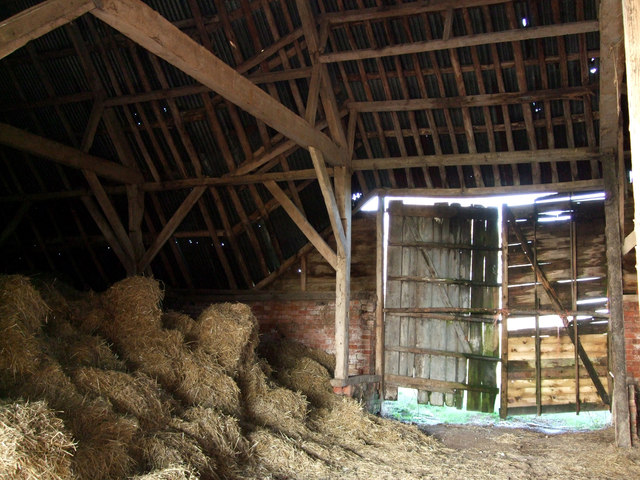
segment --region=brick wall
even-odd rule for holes
[[[625,335],[626,360],[628,379],[634,380],[637,385],[640,385],[640,319],[637,296],[633,295],[624,295],[624,313]]]
[[[322,349],[330,353],[335,353],[334,343],[335,301],[303,300],[265,300],[266,301],[243,301],[251,307],[258,321],[261,335],[277,335],[300,342],[310,347]],[[370,299],[353,299],[350,304],[349,353],[349,375],[374,374],[375,333],[374,328],[376,302],[373,294]],[[209,303],[187,302],[171,303],[168,307],[185,312],[196,318]]]

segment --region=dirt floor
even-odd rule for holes
[[[612,428],[594,431],[551,434],[524,429],[487,426],[443,425],[420,425],[422,431],[443,443],[445,447],[453,450],[452,454],[461,458],[460,478],[465,478],[465,471],[475,465],[492,466],[491,473],[487,478],[523,479],[640,479],[640,447],[637,446],[627,450],[618,449],[613,446],[614,433]]]

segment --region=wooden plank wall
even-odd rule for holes
[[[536,329],[517,329],[518,322],[529,321],[536,311],[543,315],[555,310],[542,285],[534,285],[534,273],[511,227],[508,228],[508,291],[509,329],[507,341],[507,405],[509,413],[521,412],[574,411],[584,408],[607,408],[601,401],[592,382],[580,360],[577,372],[575,349],[564,327],[539,329],[539,387],[536,386]],[[539,264],[557,293],[566,311],[578,310],[588,316],[606,304],[575,305],[577,300],[603,297],[607,296],[603,201],[578,202],[568,200],[512,208],[518,226],[535,252]],[[607,385],[608,340],[606,316],[578,321],[578,335],[603,384]],[[534,223],[535,218],[551,217],[557,214],[568,217],[564,220]],[[570,232],[574,221],[574,239]],[[525,317],[517,312],[530,312]]]
[[[472,399],[468,405],[471,409],[492,411],[496,392],[496,364],[494,358],[488,360],[482,356],[497,357],[498,340],[497,330],[491,322],[470,322],[460,318],[473,307],[494,308],[497,298],[497,212],[482,208],[462,208],[443,206],[426,207],[408,206],[395,202],[390,205],[387,271],[387,281],[385,329],[385,398],[390,399],[396,398],[398,386],[418,388],[418,403],[462,407],[464,390],[470,390]],[[473,363],[472,374],[467,377],[467,362],[471,355]],[[421,311],[421,309],[441,309],[440,313]],[[483,250],[488,244],[493,248]]]
[[[565,405],[569,411],[575,410],[575,364],[574,347],[563,328],[541,329],[540,348],[542,413],[546,407]],[[508,407],[513,414],[513,408],[528,407],[533,411],[536,406],[535,334],[532,330],[509,332],[508,392]],[[607,324],[580,327],[580,339],[603,384],[607,386]],[[594,407],[607,408],[601,401],[585,369],[580,361],[580,376],[579,385],[581,402]]]
[[[360,212],[353,217],[352,226],[351,292],[376,292],[376,212]],[[306,275],[305,290],[311,292],[335,291],[335,271],[315,249],[303,257],[302,261],[297,263],[270,286],[268,290],[287,292],[302,292],[302,276]],[[336,245],[335,238],[331,235],[326,242],[335,250]],[[298,272],[299,268],[303,272]]]

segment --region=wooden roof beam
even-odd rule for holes
[[[364,102],[353,102],[348,105],[349,110],[360,112],[386,112],[409,111],[432,109],[473,107],[484,106],[498,106],[506,104],[522,104],[532,102],[556,100],[581,100],[585,96],[594,95],[597,85],[590,87],[583,86],[522,92],[510,92],[491,94],[484,94],[453,97],[429,98]]]
[[[7,19],[0,22],[0,59],[10,54],[25,45],[30,41],[39,37],[59,27],[92,10],[96,6],[92,0],[50,0],[34,6]]]
[[[95,16],[156,55],[162,58],[227,99],[258,119],[264,122],[305,148],[313,146],[321,150],[331,164],[343,164],[346,152],[329,138],[268,94],[177,28],[157,12],[138,0],[103,0],[98,8],[92,11]]]
[[[127,184],[141,183],[145,180],[140,173],[132,169],[104,159],[84,153],[80,150],[70,147],[55,141],[44,138],[4,123],[0,123],[0,144],[56,162],[70,167],[87,170],[101,176]]]
[[[553,37],[599,31],[599,21],[582,21],[536,27],[513,29],[488,33],[452,37],[447,40],[439,39],[400,45],[393,45],[376,49],[364,49],[321,54],[318,59],[323,63],[328,63],[358,60],[416,53],[444,50],[456,48],[526,40]]]
[[[495,4],[505,3],[505,0],[466,0],[463,2],[456,0],[422,0],[411,3],[407,3],[390,6],[386,5],[378,7],[364,8],[324,14],[321,18],[321,22],[326,22],[331,25],[378,20],[395,17],[414,15],[418,15],[424,13],[444,11],[455,8],[469,8]]]

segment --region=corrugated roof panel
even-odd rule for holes
[[[21,63],[13,66],[12,70],[15,76],[16,81],[25,95],[30,100],[41,100],[48,97],[46,90],[34,66],[30,64]]]
[[[242,17],[231,22],[232,29],[235,35],[235,39],[239,44],[235,46],[240,49],[241,54],[244,59],[252,58],[256,53],[256,46],[253,42],[247,26],[247,19]]]
[[[85,77],[84,71],[77,57],[64,57],[45,60],[41,60],[41,64],[47,73],[50,81],[57,95],[69,95],[81,91],[90,91],[90,87]]]
[[[148,3],[150,7],[159,12],[165,18],[172,22],[194,18],[188,6],[188,3],[180,0],[147,0],[146,3]]]
[[[189,137],[195,149],[202,167],[203,174],[206,176],[212,176],[217,177],[229,172],[226,166],[219,148],[214,141],[213,136],[206,121],[199,120],[192,122],[186,123],[185,127],[189,135]]]

